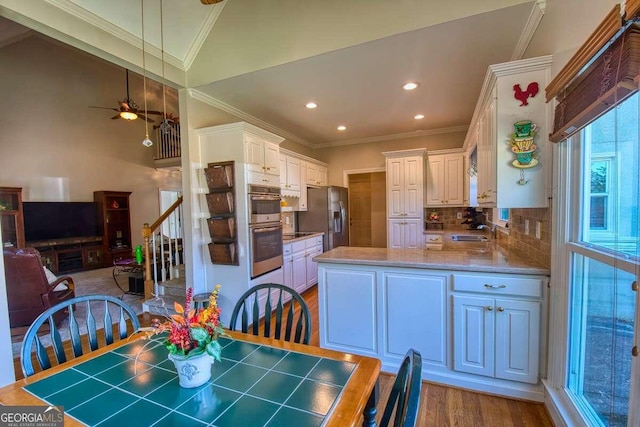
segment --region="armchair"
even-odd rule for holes
[[[10,325],[11,328],[30,325],[40,314],[50,307],[75,296],[74,290],[75,286],[71,277],[67,276],[61,277],[49,284],[42,263],[40,254],[35,248],[26,248],[20,249],[9,247],[3,250]],[[66,317],[65,313],[61,312],[53,316],[57,324]],[[65,290],[55,290],[57,286],[63,283],[67,285]]]

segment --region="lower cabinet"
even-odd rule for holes
[[[422,375],[425,380],[502,395],[538,401],[545,399],[540,380],[540,354],[545,352],[544,289],[548,280],[547,276],[451,271],[432,269],[390,267],[378,265],[320,262],[318,291],[320,347],[377,357],[381,360],[383,371],[395,373],[408,349],[413,348],[421,352],[423,365]]]
[[[392,248],[423,248],[423,224],[421,219],[388,219],[388,239],[387,247]]]
[[[284,275],[285,277],[284,284],[301,293],[312,286],[318,283],[318,268],[316,262],[312,259],[323,252],[323,236],[321,235],[294,242],[283,246],[283,253]]]
[[[538,382],[540,324],[540,302],[503,298],[497,299],[482,297],[453,295],[454,324],[454,369],[458,371],[515,381],[527,382],[534,384]]]

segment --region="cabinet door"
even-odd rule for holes
[[[423,274],[395,273],[384,273],[382,296],[383,312],[381,318],[385,319],[384,332],[384,350],[386,354],[401,360],[408,348],[414,348],[421,352],[423,364],[428,364],[446,367],[447,361],[447,323],[446,306],[447,276],[427,276]]]
[[[390,219],[388,222],[388,235],[387,248],[403,248],[404,243],[404,219]]]
[[[287,162],[287,156],[281,155],[279,158],[280,175],[279,173],[280,180],[280,186],[281,190],[287,190],[288,188],[287,186],[288,182],[286,162]]]
[[[306,181],[307,183],[307,162],[301,160],[301,168],[300,179],[301,185],[300,192],[299,207],[298,205],[300,211],[307,211],[307,197],[308,195]]]
[[[423,205],[423,165],[424,159],[421,157],[409,157],[404,159],[404,193],[403,212],[404,216],[415,217],[422,217]]]
[[[540,302],[504,299],[497,299],[495,304],[496,330],[495,376],[499,378],[536,384],[538,380],[539,360],[540,318]]]
[[[301,187],[301,161],[298,159],[290,157],[287,157],[285,162],[286,172],[286,189],[293,191],[299,191]],[[282,170],[281,175],[282,177]]]
[[[284,274],[283,283],[284,285],[294,290],[293,279],[293,257],[290,255],[283,258],[283,276]]]
[[[263,151],[264,155],[264,159],[265,173],[272,175],[279,175],[280,171],[279,162],[279,145],[274,143],[263,141],[264,147]]]
[[[453,334],[454,362],[454,370],[468,373],[494,377],[494,369],[495,318],[493,310],[494,299],[488,298],[453,295],[453,312],[454,330]]]
[[[247,164],[248,169],[252,171],[259,172],[265,172],[264,165],[264,145],[263,141],[256,138],[250,135],[244,135],[245,153],[245,160]]]
[[[445,203],[448,205],[463,205],[464,201],[464,158],[463,154],[452,154],[445,157],[445,163],[443,172],[444,178],[444,185]]]
[[[327,186],[328,178],[328,174],[327,167],[323,166],[319,166],[318,169],[318,185],[325,186]]]
[[[323,252],[321,249],[318,253],[318,247],[313,248],[307,249],[306,254],[306,279],[307,277],[306,285],[306,289],[318,283],[318,267],[317,262],[313,261],[313,258]]]
[[[311,163],[307,163],[307,177],[306,184],[311,185],[315,186],[319,184],[318,183],[319,165]]]
[[[433,206],[437,206],[445,204],[445,197],[444,193],[445,183],[445,158],[441,155],[433,155],[428,157],[426,204]]]
[[[293,271],[292,275],[293,281],[293,287],[298,293],[303,292],[306,288],[307,283],[306,262],[306,251],[304,250],[293,254]]]
[[[422,220],[416,219],[405,219],[402,224],[403,230],[403,248],[423,248],[423,227]]]
[[[477,158],[478,170],[478,203],[481,205],[490,205],[495,203],[495,167],[496,169],[495,159],[495,99],[486,108],[479,123],[478,134]]]
[[[387,175],[387,195],[388,217],[400,217],[404,212],[404,193],[403,189],[404,177],[403,159],[394,159],[387,159],[386,177]]]
[[[340,269],[329,268],[325,269],[320,268],[320,286],[318,291],[319,299],[320,338],[322,347],[378,357],[378,352],[376,281],[376,271]]]

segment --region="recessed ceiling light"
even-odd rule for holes
[[[336,128],[340,131],[342,131],[346,130],[346,126],[342,125],[340,125]]]
[[[418,114],[414,116],[414,119],[419,120],[420,120],[424,118],[424,115],[422,114]]]
[[[416,89],[419,85],[419,83],[417,82],[409,82],[403,85],[403,89],[408,91]]]
[[[307,109],[313,109],[317,108],[317,104],[314,102],[310,102],[305,105]]]

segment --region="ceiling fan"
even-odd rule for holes
[[[126,69],[126,96],[123,100],[119,101],[119,108],[92,106],[88,108],[110,109],[119,113],[111,118],[113,120],[121,118],[127,120],[135,120],[139,117],[150,123],[154,123],[154,121],[138,111],[138,105],[129,97],[129,88],[128,69]],[[163,115],[163,113],[159,111],[147,110],[145,114],[150,114]]]

